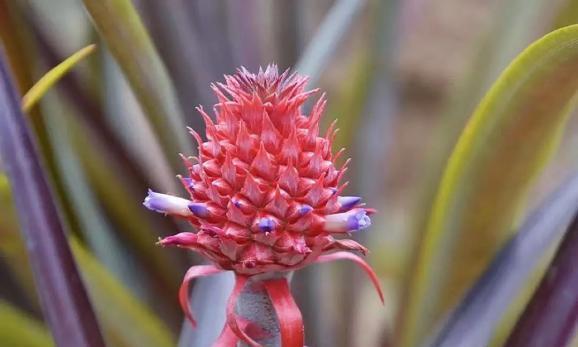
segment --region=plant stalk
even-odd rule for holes
[[[264,286],[263,281],[275,278],[281,278],[286,277],[289,282],[293,273],[275,273],[253,276],[248,280],[238,299],[237,308],[237,314],[248,321],[256,323],[263,329],[264,337],[261,338],[255,337],[255,341],[259,343],[263,346],[272,347],[281,347],[281,340],[279,324],[275,311],[270,298]],[[250,347],[246,343],[240,342],[237,347]]]

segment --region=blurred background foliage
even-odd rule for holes
[[[242,65],[252,71],[273,62],[312,76],[310,85],[327,91],[329,103],[325,126],[336,117],[340,128],[335,149],[345,146],[353,160],[348,176],[350,189],[379,211],[369,232],[356,235],[371,250],[370,259],[386,290],[386,308],[378,305],[369,284],[346,264],[302,270],[294,276],[292,287],[305,319],[308,346],[413,346],[433,329],[482,271],[508,235],[510,224],[492,230],[479,227],[474,234],[450,233],[437,253],[442,255],[427,277],[424,288],[441,288],[418,297],[412,289],[420,259],[418,244],[425,232],[436,191],[452,149],[472,112],[501,71],[532,41],[552,30],[578,21],[578,0],[315,0],[216,0],[0,0],[0,39],[17,87],[22,96],[50,69],[86,45],[94,43],[99,47],[62,78],[26,113],[79,268],[109,346],[206,346],[219,333],[224,317],[224,302],[233,283],[228,275],[196,281],[192,296],[200,327],[193,332],[183,324],[176,293],[184,271],[202,260],[184,252],[164,250],[155,246],[156,238],[188,228],[144,209],[141,204],[148,187],[167,193],[183,194],[174,175],[184,172],[177,153],[194,154],[185,126],[202,131],[203,122],[193,107],[200,104],[210,108],[215,101],[208,85]],[[44,324],[10,194],[10,187],[0,166],[0,346],[51,346],[51,337]],[[560,149],[525,199],[526,209],[507,208],[505,218],[520,220],[568,174],[575,171],[578,152],[578,124],[571,116]],[[530,163],[512,181],[527,182],[537,171]],[[485,184],[496,191],[504,187],[503,175],[495,174]],[[490,159],[480,167],[493,173],[509,169]],[[482,197],[490,204],[494,196],[491,190]]]

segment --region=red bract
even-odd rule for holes
[[[343,151],[333,154],[331,149],[336,130],[333,123],[324,136],[319,136],[319,123],[326,104],[325,97],[321,95],[308,116],[301,114],[301,105],[318,90],[306,91],[307,78],[286,72],[279,74],[275,65],[255,75],[242,68],[234,76],[225,76],[225,81],[212,86],[219,102],[214,106],[215,122],[200,106],[198,110],[206,123],[206,142],[191,128],[191,133],[198,143],[198,157],[184,158],[189,174],[181,179],[190,196],[190,200],[150,191],[144,203],[151,210],[188,219],[197,229],[196,233],[184,232],[162,239],[159,244],[187,248],[202,254],[215,263],[214,267],[194,267],[186,274],[180,294],[181,303],[191,321],[187,295],[188,281],[197,276],[224,270],[234,271],[237,276],[237,285],[230,301],[227,324],[219,341],[232,341],[231,333],[252,345],[259,345],[244,332],[234,313],[235,300],[248,276],[294,270],[315,262],[342,258],[353,259],[368,271],[381,295],[378,283],[370,267],[359,257],[342,251],[357,251],[365,255],[366,248],[354,241],[346,238],[349,233],[365,229],[371,224],[369,216],[373,210],[362,207],[359,197],[339,196],[346,183],[340,183],[348,162],[336,168],[336,160]],[[287,285],[281,285],[277,278],[265,282],[265,286],[273,301],[280,322],[283,346],[299,346],[303,344],[303,333],[296,333],[295,328],[302,325],[300,313],[293,301]]]

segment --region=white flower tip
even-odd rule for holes
[[[335,232],[339,233],[346,232],[351,232],[363,230],[367,228],[371,225],[371,220],[366,211],[361,208],[356,208],[358,209],[353,209],[347,212],[339,213],[326,216],[325,225],[324,227],[326,231],[331,232]]]
[[[150,189],[149,188],[148,193],[143,202],[143,205],[150,210],[160,213],[176,215],[184,217],[188,217],[192,215],[191,211],[189,210],[188,205],[192,203],[189,200],[174,196],[155,192]]]

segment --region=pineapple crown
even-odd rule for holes
[[[161,239],[160,244],[180,247],[196,251],[212,261],[216,269],[233,271],[239,276],[250,276],[263,273],[294,270],[316,262],[329,260],[335,254],[351,254],[342,256],[357,261],[375,278],[369,267],[361,259],[346,251],[367,252],[366,248],[347,237],[350,233],[365,229],[371,225],[370,215],[374,210],[363,207],[360,197],[340,195],[348,183],[340,183],[350,159],[338,168],[336,163],[344,150],[332,154],[332,144],[337,131],[334,121],[324,135],[320,135],[320,121],[326,105],[326,99],[324,94],[317,100],[308,116],[302,113],[302,104],[319,89],[306,91],[307,77],[286,71],[280,74],[274,64],[254,74],[241,67],[233,76],[226,75],[225,82],[211,85],[218,101],[213,110],[215,121],[199,105],[197,109],[206,125],[206,141],[194,129],[188,129],[198,144],[198,156],[182,158],[188,170],[187,177],[179,177],[189,195],[189,199],[149,191],[143,205],[154,211],[186,219],[196,228],[196,232],[184,232]],[[188,300],[181,291],[181,302],[186,304]]]

